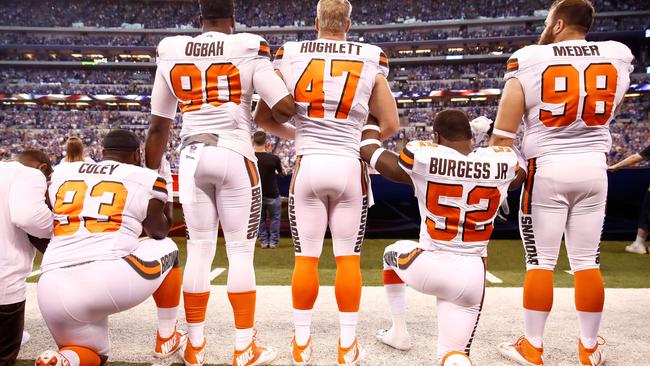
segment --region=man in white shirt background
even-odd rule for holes
[[[26,278],[31,271],[37,244],[42,251],[39,238],[49,239],[52,233],[53,217],[46,201],[47,180],[52,172],[51,162],[43,152],[35,150],[27,150],[16,156],[15,161],[6,161],[0,162],[0,251],[0,331],[0,366],[14,365],[20,349],[24,325]]]

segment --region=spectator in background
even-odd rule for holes
[[[82,140],[78,137],[72,136],[67,139],[66,144],[66,152],[65,156],[62,160],[61,163],[68,162],[78,162],[82,161],[90,163],[94,163],[94,161],[88,157],[84,157],[84,149]]]
[[[262,208],[259,232],[259,238],[262,248],[270,248],[274,249],[278,247],[280,236],[279,231],[282,205],[277,182],[277,175],[284,175],[280,158],[272,153],[266,151],[267,134],[262,131],[258,131],[253,134],[253,139],[255,150],[255,154],[258,160],[258,167],[260,175],[262,190]],[[270,219],[270,224],[268,228],[266,222],[267,212]]]
[[[626,252],[638,254],[644,254],[648,253],[648,248],[645,244],[650,230],[650,186],[649,186],[642,205],[637,234],[635,241],[633,242],[625,248]],[[644,150],[627,157],[624,160],[609,167],[609,171],[615,171],[621,168],[637,164],[645,160],[650,160],[650,144]]]

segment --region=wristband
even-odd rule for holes
[[[364,125],[362,129],[362,131],[371,130],[378,132],[380,132],[381,131],[379,126],[375,125]]]
[[[366,139],[361,142],[360,147],[363,147],[369,145],[376,145],[380,147],[381,147],[381,142],[377,139]]]
[[[514,133],[506,131],[500,129],[494,128],[492,134],[493,134],[501,136],[508,138],[510,138],[514,140],[516,137],[516,133]]]
[[[371,157],[369,164],[373,169],[376,169],[375,166],[379,158],[384,151],[386,151],[386,149],[384,148],[378,148],[373,154]]]

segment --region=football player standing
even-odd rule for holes
[[[521,151],[528,162],[528,177],[522,192],[519,223],[526,254],[526,272],[523,298],[525,333],[516,342],[498,345],[503,356],[523,365],[542,365],[544,327],[553,303],[553,272],[556,265],[563,236],[575,285],[575,302],[579,323],[578,351],[580,365],[598,366],[604,363],[603,344],[599,344],[598,335],[604,301],[604,289],[600,269],[600,239],[604,220],[608,185],[606,155],[612,146],[609,125],[629,88],[629,75],[632,70],[633,55],[626,45],[613,41],[599,42],[585,41],[593,22],[595,10],[589,0],[556,0],[550,8],[539,44],[525,47],[515,52],[507,62],[506,82],[500,104],[491,141],[492,145],[511,146],[522,119],[525,125]]]
[[[279,122],[286,122],[295,112],[294,102],[282,80],[275,74],[270,59],[270,47],[264,39],[256,35],[245,33],[233,34],[235,25],[233,0],[200,0],[202,34],[195,37],[177,36],[163,39],[158,46],[157,70],[152,95],[152,116],[146,144],[146,163],[149,168],[157,168],[168,144],[169,132],[178,107],[182,113],[181,150],[179,173],[179,192],[188,233],[187,258],[184,275],[183,293],[189,340],[183,354],[186,365],[201,365],[204,361],[206,339],[204,333],[205,317],[210,291],[210,270],[215,253],[219,223],[224,233],[229,264],[227,286],[228,295],[234,314],[235,335],[234,366],[259,365],[272,361],[278,353],[274,348],[258,346],[255,342],[254,320],[256,299],[256,289],[253,259],[261,212],[261,189],[254,151],[251,143],[252,125],[251,102],[255,90],[271,108],[272,116]]]
[[[361,129],[370,113],[379,120],[380,139],[388,138],[399,129],[396,104],[386,78],[389,71],[387,58],[380,48],[372,45],[346,41],[346,35],[350,28],[351,4],[346,0],[320,0],[317,6],[316,29],[318,33],[318,40],[287,43],[277,51],[274,64],[288,86],[296,102],[295,139],[297,157],[289,196],[289,217],[295,250],[295,266],[292,279],[292,295],[295,331],[292,354],[294,364],[302,365],[311,363],[312,341],[310,331],[313,308],[319,289],[318,268],[325,232],[329,226],[332,237],[336,266],[335,290],[340,319],[340,335],[338,347],[338,365],[355,365],[363,358],[356,336],[362,281],[360,267],[360,256],[369,202],[369,178],[365,164],[359,157]],[[261,102],[256,115],[257,124],[282,137],[291,137],[266,126],[272,112]]]

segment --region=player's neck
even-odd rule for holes
[[[263,153],[266,152],[266,147],[264,146],[255,146],[255,152]]]
[[[455,150],[464,155],[469,155],[474,149],[471,143],[471,141],[446,141],[443,143],[442,141],[440,144],[447,147]]]
[[[586,34],[579,32],[568,31],[562,33],[557,36],[554,43],[557,43],[566,41],[579,40],[585,40],[586,38]]]
[[[229,26],[210,26],[204,25],[202,29],[203,33],[211,32],[215,32],[227,34],[232,34],[233,32],[232,28]]]
[[[346,41],[346,34],[344,33],[335,33],[323,32],[319,32],[318,37],[318,39],[332,40],[339,41]]]

